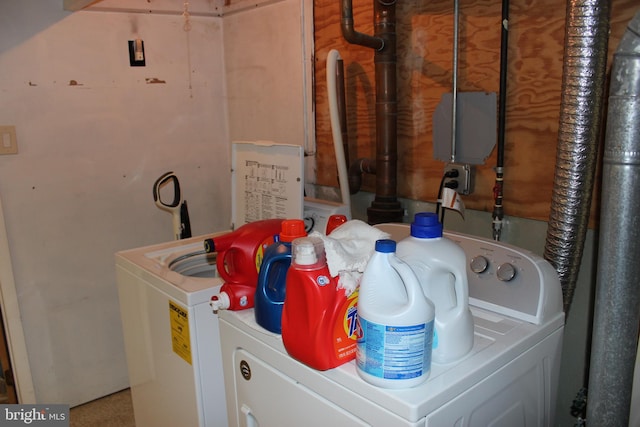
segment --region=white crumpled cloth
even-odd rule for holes
[[[375,251],[375,241],[390,238],[389,234],[360,220],[350,220],[339,226],[328,236],[318,232],[311,232],[310,237],[315,236],[323,240],[328,268],[332,277],[339,276],[338,288],[344,289],[347,296],[353,293],[359,285],[362,274],[371,256]]]

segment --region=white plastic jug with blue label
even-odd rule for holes
[[[415,215],[411,228],[411,235],[397,243],[397,256],[406,262],[416,274],[425,294],[435,304],[435,317],[433,347],[433,362],[441,364],[452,363],[464,357],[473,348],[474,332],[473,318],[468,306],[468,280],[466,266],[467,261],[464,250],[453,241],[443,236],[442,226],[435,213],[423,212]]]
[[[356,356],[357,373],[366,381],[377,386],[387,388],[406,388],[419,385],[427,379],[430,373],[434,316],[434,306],[424,294],[417,278],[409,266],[395,255],[396,241],[388,239],[376,241],[375,250],[368,263],[361,280],[358,304],[358,318],[361,329],[361,335],[358,340]]]

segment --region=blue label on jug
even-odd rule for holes
[[[433,321],[426,323],[408,326],[395,326],[383,325],[368,321],[360,317],[359,319],[362,330],[362,336],[358,341],[358,350],[357,365],[359,369],[373,376],[386,379],[402,380],[420,377],[430,369],[431,361],[431,353],[430,348],[432,344],[433,332]]]

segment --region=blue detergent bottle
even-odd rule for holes
[[[282,312],[285,298],[286,276],[291,263],[292,254],[291,243],[294,239],[306,236],[304,221],[297,219],[290,219],[282,222],[278,241],[270,245],[265,251],[259,273],[254,304],[255,319],[259,325],[272,332],[281,334],[282,328]]]

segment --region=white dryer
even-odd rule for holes
[[[470,304],[475,324],[474,347],[463,360],[447,365],[433,364],[430,378],[418,387],[399,390],[382,389],[364,382],[357,374],[354,361],[325,372],[313,370],[288,356],[280,336],[267,331],[256,324],[252,310],[220,313],[220,327],[229,426],[285,427],[290,426],[366,426],[477,427],[550,426],[554,422],[564,323],[561,288],[556,272],[549,263],[533,253],[509,245],[461,234],[444,233],[463,247],[468,258]],[[408,225],[386,225],[386,230],[397,240],[409,234]]]

